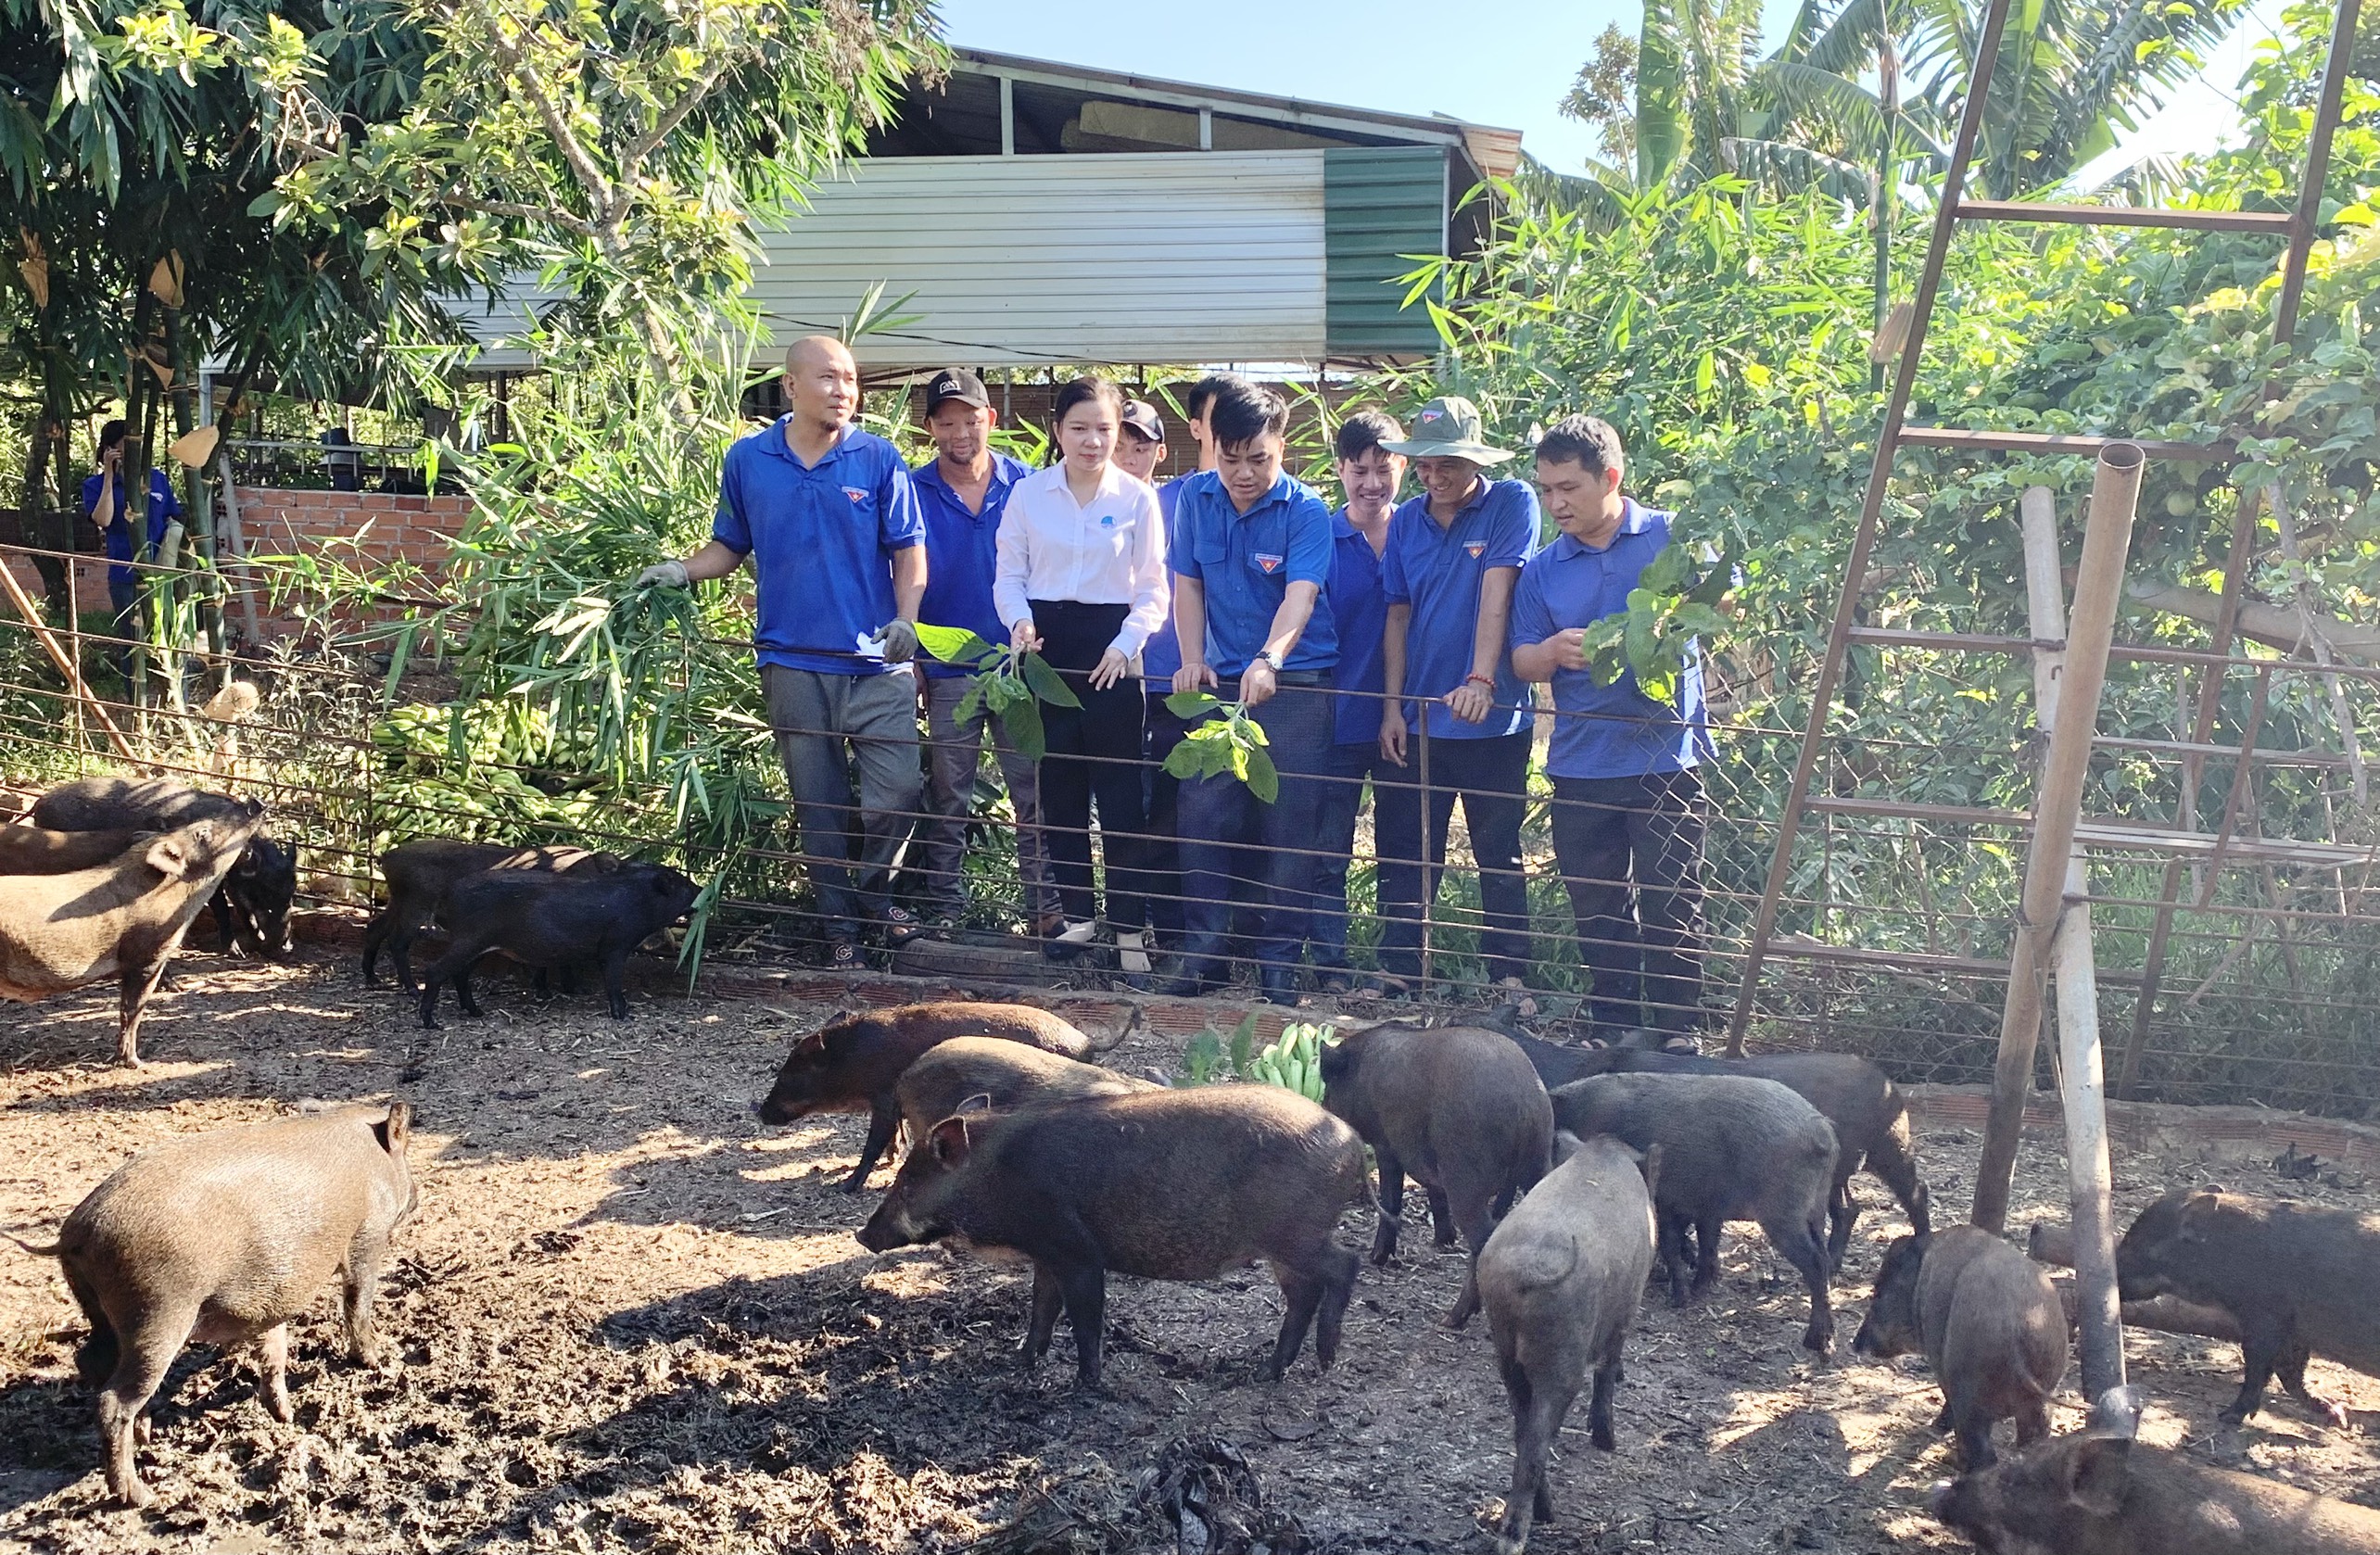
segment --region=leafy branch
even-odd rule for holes
[[[1738,568],[1732,552],[1698,575],[1697,560],[1689,546],[1673,540],[1647,565],[1628,597],[1627,611],[1596,621],[1586,628],[1582,644],[1597,685],[1611,685],[1624,673],[1632,673],[1644,694],[1657,702],[1673,702],[1689,645],[1723,630],[1728,623],[1719,604],[1734,586]]]
[[[1225,703],[1209,692],[1196,690],[1173,693],[1165,700],[1169,710],[1186,722],[1220,711],[1223,716],[1195,724],[1168,755],[1163,767],[1171,776],[1184,779],[1229,775],[1242,780],[1258,798],[1269,803],[1278,799],[1279,780],[1275,766],[1265,748],[1270,742],[1262,727],[1250,714],[1245,702]]]
[[[986,707],[998,718],[1013,747],[1027,759],[1038,761],[1046,753],[1046,741],[1039,703],[1080,708],[1080,698],[1039,654],[998,646],[966,629],[920,624],[917,628],[919,645],[938,661],[969,668],[969,686],[954,716],[963,725]]]

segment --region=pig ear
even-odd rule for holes
[[[956,1169],[965,1163],[970,1149],[968,1123],[964,1118],[954,1116],[937,1123],[929,1135],[928,1144],[937,1163],[948,1169]]]
[[[385,1119],[373,1124],[373,1131],[385,1151],[393,1156],[401,1154],[409,1138],[411,1111],[409,1104],[399,1101],[391,1103]]]
[[[170,835],[159,837],[150,844],[146,856],[146,864],[158,873],[171,879],[186,879],[193,869],[191,860],[179,839]]]
[[[1581,1146],[1581,1141],[1567,1130],[1558,1130],[1554,1132],[1551,1153],[1552,1164],[1557,1167],[1567,1161]]]
[[[963,1117],[990,1112],[993,1107],[993,1100],[989,1093],[978,1093],[966,1098],[960,1102],[954,1116]]]
[[[2085,1435],[2075,1441],[2074,1450],[2067,1460],[2066,1488],[2071,1499],[2095,1517],[2113,1518],[2121,1511],[2129,1485],[2129,1456],[2133,1443],[2129,1437]]]
[[[806,1034],[796,1043],[792,1051],[794,1056],[815,1056],[823,1054],[825,1050],[825,1029],[821,1028]]]

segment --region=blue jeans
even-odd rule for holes
[[[1381,760],[1377,740],[1331,745],[1324,753],[1323,774],[1318,787],[1315,847],[1321,854],[1310,861],[1313,868],[1311,913],[1305,937],[1312,965],[1319,968],[1347,968],[1349,910],[1347,884],[1364,784]]]
[[[1185,972],[1209,976],[1228,948],[1234,879],[1245,879],[1260,888],[1255,957],[1267,976],[1285,976],[1298,961],[1311,901],[1312,854],[1317,845],[1317,801],[1333,727],[1334,694],[1325,685],[1285,685],[1252,714],[1269,740],[1266,749],[1281,778],[1278,797],[1270,805],[1260,800],[1236,778],[1224,776],[1184,781],[1179,791],[1179,823],[1185,890],[1184,963]]]

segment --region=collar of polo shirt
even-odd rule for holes
[[[1549,549],[1563,560],[1583,554],[1604,554],[1621,537],[1643,534],[1652,526],[1649,511],[1643,509],[1631,498],[1623,498],[1624,509],[1622,519],[1610,542],[1601,548],[1590,548],[1567,532],[1562,532]]]
[[[838,431],[835,441],[813,464],[804,465],[792,447],[788,432],[794,414],[789,411],[777,419],[773,425],[773,436],[766,439],[766,449],[801,468],[814,471],[823,467],[842,455],[859,427],[855,421],[846,423]]]

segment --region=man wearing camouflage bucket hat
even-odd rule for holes
[[[1480,881],[1484,923],[1479,946],[1489,980],[1519,987],[1529,964],[1529,925],[1521,842],[1535,705],[1528,689],[1513,672],[1506,643],[1512,600],[1522,568],[1535,551],[1540,518],[1535,492],[1526,482],[1491,478],[1484,472],[1513,458],[1484,441],[1478,408],[1462,397],[1443,397],[1422,409],[1408,438],[1382,441],[1384,450],[1409,457],[1424,494],[1402,503],[1391,518],[1380,563],[1387,614],[1381,642],[1384,687],[1378,738],[1385,768],[1374,774],[1382,973],[1407,980],[1420,975],[1425,904],[1436,900],[1454,803],[1460,799]],[[1429,747],[1425,765],[1409,746],[1409,719],[1418,717]],[[1426,765],[1428,790],[1418,786]]]

